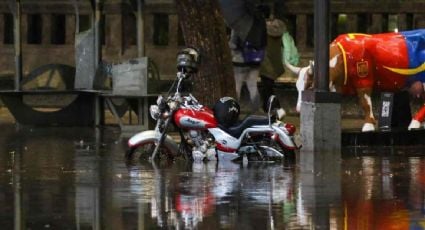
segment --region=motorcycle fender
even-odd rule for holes
[[[160,134],[157,132],[153,130],[148,130],[136,134],[129,139],[128,142],[128,146],[131,148],[135,148],[140,145],[147,142],[155,142],[159,140]],[[176,154],[177,154],[179,148],[176,142],[168,135],[166,135],[163,144],[166,147],[171,151]]]
[[[279,128],[277,127],[273,127],[276,132],[278,136],[279,141],[284,145],[284,147],[291,149],[296,149],[297,147],[292,138],[289,136],[283,131]]]

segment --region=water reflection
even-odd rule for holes
[[[186,164],[185,162],[178,162],[167,168],[160,168],[149,163],[145,163],[129,167],[129,192],[133,195],[140,198],[137,202],[146,203],[150,210],[148,214],[157,226],[166,228],[171,227],[189,229],[215,226],[224,228],[245,227],[249,229],[256,227],[273,229],[277,226],[283,226],[285,220],[281,218],[283,208],[288,214],[285,219],[289,220],[294,208],[292,168],[285,168],[279,164],[252,164],[245,166],[231,163],[227,164],[219,164],[215,162]],[[285,207],[281,206],[285,202]],[[126,193],[121,191],[122,195]]]
[[[15,130],[13,126],[0,127],[4,133],[0,138],[0,225],[2,229],[150,229],[155,228],[178,229],[414,229],[424,228],[425,202],[425,158],[421,154],[423,149],[403,148],[367,149],[343,152],[342,158],[328,153],[305,154],[300,163],[219,163],[195,164],[178,161],[168,165],[157,165],[146,162],[128,166],[123,159],[125,141],[115,129],[105,130],[60,128]]]
[[[425,163],[425,158],[392,156],[388,157],[364,157],[351,158],[344,161],[345,168],[343,184],[344,209],[346,220],[346,225],[348,229],[423,229],[424,225],[424,208],[423,204],[424,190],[423,184],[417,179],[422,177],[424,171],[417,170]]]

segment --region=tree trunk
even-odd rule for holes
[[[182,29],[184,38],[187,46],[197,48],[201,55],[201,62],[197,75],[193,76],[194,86],[193,94],[197,97],[200,102],[206,105],[213,105],[220,97],[227,96],[236,96],[235,89],[230,50],[227,41],[226,29],[217,0],[175,0],[178,15]]]

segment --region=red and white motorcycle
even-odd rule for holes
[[[128,141],[129,150],[126,154],[127,159],[132,161],[146,158],[150,160],[163,159],[171,160],[178,156],[197,161],[206,160],[232,160],[243,159],[244,155],[249,160],[258,160],[293,159],[297,147],[294,141],[295,126],[277,120],[272,107],[274,95],[270,99],[268,116],[248,116],[241,121],[237,121],[239,114],[239,105],[230,97],[221,98],[214,110],[202,105],[191,94],[183,96],[180,91],[183,80],[187,79],[192,73],[196,72],[199,58],[197,51],[191,48],[186,48],[177,55],[177,78],[170,90],[167,98],[159,96],[156,105],[150,105],[150,116],[157,121],[155,129],[140,132],[131,137]],[[180,137],[179,145],[167,132],[170,124],[174,125]],[[170,93],[175,88],[174,95]]]

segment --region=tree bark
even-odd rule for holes
[[[195,48],[200,51],[201,57],[201,61],[198,73],[193,77],[194,85],[193,94],[197,97],[200,102],[206,105],[213,105],[220,97],[227,96],[236,97],[230,50],[227,42],[226,27],[217,0],[175,0],[177,12],[185,41],[187,46]]]

